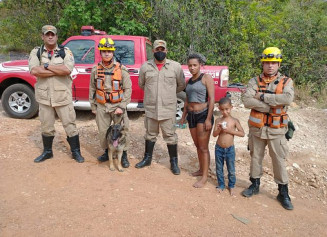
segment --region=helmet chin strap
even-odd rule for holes
[[[113,57],[109,60],[108,60],[104,58],[102,58],[102,61],[105,66],[108,66],[112,64],[113,62]]]
[[[272,75],[270,75],[263,73],[263,77],[262,78],[265,83],[270,83],[277,78],[278,71],[277,70],[276,74]]]
[[[265,77],[273,77],[277,76],[278,72],[278,70],[275,74],[271,75],[264,73],[263,73]]]

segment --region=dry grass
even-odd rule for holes
[[[316,85],[309,83],[306,85],[295,86],[295,100],[301,107],[305,106],[309,106],[318,108],[323,109],[327,109],[327,87],[319,88],[321,89],[317,90],[317,85]]]

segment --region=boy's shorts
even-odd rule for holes
[[[188,112],[187,117],[188,124],[189,128],[194,128],[196,127],[198,123],[204,123],[207,118],[208,113],[208,109],[207,108],[203,110],[198,112]],[[214,123],[214,117],[212,114],[211,124],[213,125]]]

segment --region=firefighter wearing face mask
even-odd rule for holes
[[[153,45],[154,59],[149,60],[142,65],[139,74],[139,85],[144,91],[145,124],[146,133],[145,136],[145,151],[143,160],[135,165],[136,168],[142,168],[151,164],[153,150],[160,128],[164,139],[167,144],[170,160],[172,173],[176,175],[180,174],[180,170],[178,166],[177,141],[177,135],[175,132],[175,125],[177,107],[176,103],[177,99],[177,93],[181,91],[185,88],[185,78],[180,64],[166,58],[167,50],[166,42],[162,40],[156,40]]]
[[[252,184],[242,192],[243,196],[248,197],[259,193],[260,179],[263,173],[262,168],[262,163],[265,153],[265,148],[268,145],[273,167],[274,178],[278,186],[279,193],[277,199],[285,209],[292,210],[293,206],[290,198],[288,194],[288,176],[286,168],[285,159],[288,154],[288,148],[286,142],[285,134],[288,128],[288,120],[287,107],[293,101],[294,95],[293,83],[292,79],[279,73],[278,70],[282,61],[282,55],[280,50],[275,47],[269,47],[264,50],[261,57],[263,72],[258,76],[251,79],[248,84],[245,93],[243,93],[242,98],[245,107],[251,109],[249,120],[249,146],[251,158],[250,175],[250,180]]]
[[[131,99],[132,85],[129,73],[125,67],[115,60],[114,56],[115,48],[115,42],[110,38],[102,38],[99,42],[98,49],[101,55],[102,61],[100,62],[92,68],[89,89],[89,100],[91,104],[92,113],[96,114],[96,121],[99,132],[100,145],[105,150],[104,154],[98,157],[98,161],[103,162],[108,160],[108,145],[106,137],[106,133],[112,122],[118,121],[122,119],[122,123],[124,126],[124,132],[126,135],[126,145],[122,157],[121,163],[122,167],[126,168],[130,166],[127,156],[127,152],[129,141],[128,137],[129,121],[127,114],[126,108]]]

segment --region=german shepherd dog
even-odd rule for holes
[[[115,168],[113,162],[113,156],[115,152],[117,155],[118,160],[117,167],[120,172],[123,172],[123,169],[121,165],[121,159],[126,142],[126,136],[124,130],[124,125],[120,124],[122,123],[122,118],[119,123],[115,123],[110,126],[107,131],[106,137],[108,142],[108,147],[109,165],[109,169],[114,172]]]

